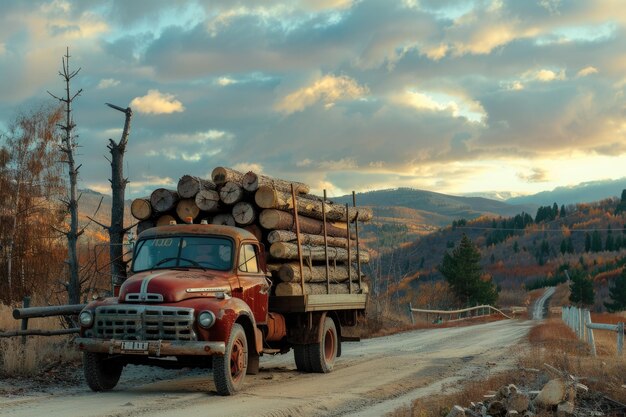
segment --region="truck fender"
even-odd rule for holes
[[[233,297],[222,301],[218,306],[213,305],[211,309],[215,314],[217,319],[215,325],[209,330],[209,339],[213,341],[228,341],[232,328],[235,323],[241,324],[245,331],[248,340],[249,352],[259,354],[261,353],[263,344],[262,338],[262,334],[256,325],[253,313],[245,302],[238,298]]]

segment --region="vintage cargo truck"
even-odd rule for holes
[[[288,353],[293,348],[297,370],[304,372],[330,373],[341,352],[342,327],[356,325],[357,316],[365,312],[367,294],[357,290],[347,294],[313,294],[278,296],[272,294],[272,280],[266,270],[266,250],[253,234],[238,227],[204,224],[178,224],[151,228],[141,233],[135,243],[130,277],[121,285],[118,296],[93,300],[80,314],[80,335],[75,342],[83,353],[84,374],[88,385],[94,391],[110,390],[115,387],[126,364],[140,364],[174,368],[194,366],[212,368],[216,391],[222,395],[232,395],[241,389],[246,374],[256,374],[259,370],[259,357],[264,354]]]

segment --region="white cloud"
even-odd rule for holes
[[[263,172],[263,168],[260,164],[256,163],[238,163],[234,165],[233,164],[233,169],[245,173],[249,171],[251,171],[257,174],[261,174]]]
[[[98,83],[97,88],[100,89],[104,89],[117,86],[120,84],[120,81],[112,78],[107,78],[109,79],[103,79]]]
[[[306,158],[302,160],[296,162],[296,166],[299,167],[306,167],[311,165],[313,161],[310,159]]]
[[[184,111],[185,109],[182,103],[178,100],[176,100],[174,95],[166,93],[162,93],[157,90],[149,90],[147,95],[134,98],[129,105],[141,113],[150,114],[167,114]]]
[[[350,100],[354,100],[362,97],[368,93],[369,89],[365,86],[361,86],[352,78],[345,76],[339,76],[327,75],[315,81],[310,85],[297,90],[291,93],[278,102],[275,106],[276,110],[283,113],[289,114],[300,111],[319,102],[323,102],[327,108],[332,107],[337,101]]]
[[[562,69],[557,72],[549,69],[541,69],[539,70],[532,70],[525,72],[522,76],[523,79],[530,81],[548,82],[557,81],[562,81],[567,79],[565,72],[566,71]]]
[[[592,66],[588,66],[578,71],[577,76],[580,77],[584,77],[589,75],[598,73],[598,69]]]
[[[333,160],[323,161],[318,164],[319,168],[322,169],[332,171],[338,171],[354,169],[358,169],[358,164],[354,158],[343,158],[339,160]]]
[[[430,93],[411,90],[398,94],[392,95],[390,99],[392,103],[403,106],[411,107],[421,111],[426,111],[449,112],[455,117],[465,117],[469,120],[474,121],[480,121],[484,120],[486,113],[484,109],[480,103],[461,96],[456,97],[441,93]]]
[[[232,84],[236,84],[238,81],[228,77],[221,77],[217,79],[216,83],[221,86],[227,86]]]

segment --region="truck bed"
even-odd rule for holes
[[[317,311],[344,310],[365,310],[368,294],[321,294],[319,295],[274,296],[269,297],[269,309],[276,312],[283,313],[310,312]]]

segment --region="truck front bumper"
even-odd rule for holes
[[[119,354],[127,354],[159,357],[168,356],[200,356],[223,355],[225,351],[225,342],[195,341],[171,341],[167,340],[145,341],[125,341],[113,339],[100,339],[79,337],[74,340],[79,350],[96,353]]]

